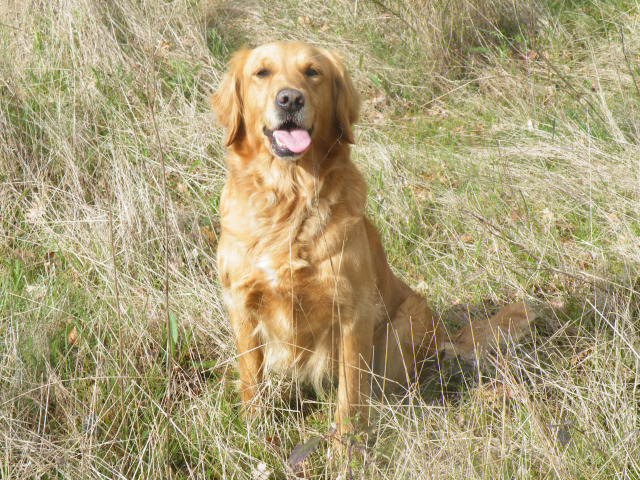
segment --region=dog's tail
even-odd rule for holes
[[[444,348],[445,358],[459,357],[462,361],[472,361],[480,352],[494,349],[509,342],[516,341],[530,332],[530,324],[536,317],[531,307],[524,302],[518,302],[506,306],[499,310],[497,314],[487,320],[475,320],[468,325],[462,328],[452,336],[444,338]]]

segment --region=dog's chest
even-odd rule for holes
[[[291,282],[288,288],[283,284],[277,286],[254,290],[253,312],[256,326],[253,334],[258,337],[259,343],[263,346],[265,371],[272,370],[285,372],[294,367],[298,369],[298,375],[311,381],[319,386],[324,376],[330,372],[329,364],[335,353],[335,343],[339,335],[338,330],[339,309],[334,301],[331,286],[320,280]]]
[[[364,288],[353,282],[354,275],[366,262],[354,252],[354,245],[360,245],[363,237],[364,184],[356,174],[349,190],[344,189],[344,175],[292,195],[279,195],[258,190],[248,194],[234,185],[225,189],[221,203],[223,233],[218,250],[219,271],[227,304],[235,313],[232,322],[249,321],[264,350],[266,368],[285,369],[295,365],[301,368],[304,376],[319,384],[322,374],[331,370],[330,366],[340,334],[340,326],[345,327],[352,321],[356,298],[366,298],[373,289],[366,281]]]
[[[330,216],[330,208],[326,201],[321,200],[317,202],[310,202],[300,205],[293,205],[272,216],[257,216],[247,225],[251,225],[246,237],[249,241],[243,243],[242,248],[253,269],[253,274],[274,289],[284,288],[289,291],[297,284],[304,281],[313,271],[326,252],[320,245],[323,233],[327,230]]]

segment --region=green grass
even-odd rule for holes
[[[446,13],[430,2],[299,2],[246,6],[195,1],[27,3],[0,8],[0,378],[0,478],[162,478],[169,464],[173,478],[259,478],[256,470],[270,470],[272,478],[475,478],[639,478],[640,441],[637,436],[640,365],[639,220],[640,98],[632,79],[640,80],[638,5],[629,1],[540,2],[532,24],[525,4],[515,13],[512,4],[461,2]],[[275,39],[302,39],[342,52],[364,101],[352,158],[366,174],[369,187],[368,214],[380,231],[394,271],[428,299],[451,330],[514,299],[528,299],[539,314],[531,336],[471,369],[449,361],[395,403],[373,404],[374,442],[354,436],[350,458],[338,458],[331,449],[332,390],[321,396],[285,378],[271,378],[264,416],[247,426],[240,416],[235,349],[214,270],[219,198],[225,175],[222,132],[206,105],[233,50]],[[303,467],[293,468],[287,461],[295,446],[322,437]],[[168,458],[167,453],[167,354],[173,358]],[[166,163],[168,212],[164,213],[160,150]],[[169,258],[169,332],[166,325],[165,250]],[[433,25],[449,26],[456,38],[443,38]],[[470,15],[482,7],[484,19]]]

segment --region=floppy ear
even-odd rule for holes
[[[352,126],[358,119],[361,99],[345,67],[341,54],[334,52],[326,52],[333,66],[334,86],[333,104],[336,128],[341,131],[344,139],[351,144],[355,143],[353,133]]]
[[[229,69],[219,86],[217,91],[209,97],[208,102],[217,115],[219,123],[226,129],[224,142],[227,147],[234,143],[242,132],[244,127],[243,122],[242,77],[242,71],[249,53],[248,49],[244,48],[234,53],[228,65]]]

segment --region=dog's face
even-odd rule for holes
[[[275,157],[285,160],[296,160],[307,154],[315,146],[324,146],[340,139],[353,144],[352,124],[358,119],[359,97],[338,55],[303,43],[271,43],[252,50],[241,50],[234,55],[229,64],[229,71],[210,101],[222,126],[226,128],[225,145],[243,144],[255,152],[266,151]]]

